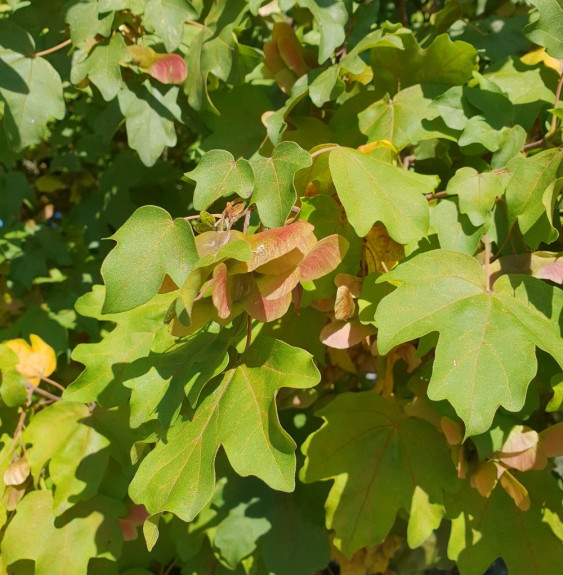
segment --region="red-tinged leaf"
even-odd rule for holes
[[[547,458],[541,451],[538,444],[539,437],[537,432],[526,426],[515,426],[511,431],[505,443],[495,456],[505,466],[522,471],[533,469],[541,469],[545,467],[547,463]]]
[[[440,421],[440,426],[444,434],[449,445],[459,445],[462,443],[464,435],[464,428],[462,423],[458,421],[454,421],[449,418],[444,416]]]
[[[524,451],[536,445],[539,439],[538,433],[526,426],[519,426],[514,427],[509,434],[507,439],[500,450],[501,455],[507,455],[516,454]]]
[[[166,54],[164,55],[160,55],[159,59],[149,68],[148,73],[154,78],[165,84],[181,84],[186,80],[188,71],[186,63],[182,57],[176,54]]]
[[[147,511],[145,506],[141,504],[131,504],[126,519],[136,526],[142,526],[149,515],[148,511]]]
[[[259,321],[265,323],[278,319],[286,313],[291,303],[291,292],[277,299],[268,300],[261,295],[255,283],[253,288],[245,303],[245,309],[250,316]]]
[[[527,511],[530,506],[530,498],[527,490],[510,472],[506,471],[500,476],[500,482],[502,486],[508,494],[514,501],[517,507],[523,511]]]
[[[358,321],[347,322],[337,321],[329,324],[324,327],[321,332],[320,337],[321,342],[330,347],[338,349],[346,349],[358,344],[367,337],[376,331],[369,326],[365,326]]]
[[[256,270],[268,262],[279,258],[295,249],[297,249],[305,255],[310,252],[316,242],[316,239],[313,232],[314,227],[307,222],[296,222],[286,226],[273,229],[263,232],[245,237],[246,241],[250,244],[252,251],[252,256],[249,262],[237,262],[231,269],[231,273],[242,273]]]
[[[280,257],[272,260],[258,267],[255,271],[261,274],[268,275],[280,275],[295,269],[298,264],[304,259],[305,255],[300,249],[294,247],[294,249]]]
[[[212,294],[212,300],[214,305],[217,310],[218,315],[221,319],[225,319],[231,315],[231,297],[229,287],[229,279],[227,267],[222,261],[213,269]]]
[[[158,53],[148,46],[142,46],[132,45],[127,47],[132,63],[138,66],[142,70],[146,72],[159,81],[166,84],[180,84],[187,78],[187,67],[186,63],[182,57],[176,54],[165,53],[165,54]]]
[[[560,285],[563,284],[563,260],[559,260],[541,268],[535,275],[539,278],[551,281]]]
[[[539,436],[541,451],[548,457],[556,457],[563,456],[563,421],[548,428],[540,433]]]
[[[500,467],[495,463],[491,461],[485,461],[479,465],[478,471],[471,476],[470,481],[471,486],[476,489],[484,497],[489,498],[498,481],[499,475],[502,471]]]
[[[290,271],[279,275],[260,275],[256,277],[256,281],[259,291],[265,299],[271,300],[280,298],[292,292],[292,290],[299,284],[299,270],[294,268]]]
[[[330,273],[340,264],[348,249],[349,245],[348,241],[343,237],[337,234],[334,234],[319,241],[303,260],[299,265],[300,281],[312,281]]]
[[[118,519],[119,526],[121,530],[124,541],[135,541],[138,537],[138,532],[136,526],[129,521],[125,519]]]

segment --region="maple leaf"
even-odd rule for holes
[[[103,262],[101,272],[106,284],[106,294],[103,309],[104,314],[128,311],[149,301],[159,290],[167,274],[176,284],[181,286],[198,257],[192,228],[188,222],[181,218],[173,220],[164,209],[154,206],[143,206],[137,210],[111,238],[118,242]]]
[[[21,560],[33,560],[35,564],[34,575],[51,575],[55,573],[71,573],[75,575],[86,575],[90,558],[103,556],[108,559],[116,560],[121,553],[122,537],[116,517],[123,511],[120,502],[98,494],[89,501],[80,503],[66,513],[63,520],[56,520],[52,511],[53,503],[52,494],[47,489],[28,493],[18,505],[15,516],[6,528],[1,548],[3,561],[11,573],[11,566]],[[34,533],[32,546],[26,534]]]
[[[347,239],[335,234],[317,241],[313,233],[314,227],[306,222],[295,222],[286,226],[251,235],[232,230],[228,232],[205,232],[196,239],[199,253],[209,265],[203,267],[201,260],[187,279],[180,293],[186,310],[190,311],[198,293],[205,295],[210,292],[219,322],[226,323],[243,311],[262,322],[274,321],[285,314],[291,302],[291,291],[302,281],[312,281],[333,271],[344,257],[348,247]],[[248,258],[237,255],[238,251],[228,247],[230,243],[244,242],[250,247],[252,255]],[[204,284],[211,273],[212,277],[209,283]]]
[[[335,545],[349,558],[360,548],[382,542],[392,527],[399,509],[405,509],[410,515],[408,530],[408,541],[411,548],[420,545],[440,523],[444,512],[442,490],[455,488],[456,476],[446,443],[435,429],[427,422],[402,414],[397,403],[370,392],[341,394],[328,405],[317,412],[325,421],[322,427],[308,438],[302,449],[307,458],[300,477],[307,482],[334,479],[334,484],[327,500],[327,528],[336,530]]]
[[[524,405],[528,385],[536,372],[535,346],[550,353],[563,367],[563,345],[556,319],[563,306],[563,294],[540,280],[525,276],[503,276],[496,281],[491,292],[487,291],[485,274],[476,260],[465,254],[444,250],[437,250],[418,255],[376,280],[400,284],[396,290],[381,301],[374,317],[379,328],[378,345],[380,353],[386,354],[396,345],[436,331],[440,332],[428,394],[431,400],[448,399],[466,425],[466,436],[475,435],[488,430],[499,405],[511,411],[519,411]]]
[[[561,534],[561,490],[550,472],[540,471],[530,471],[518,476],[531,496],[531,506],[526,512],[518,508],[504,490],[496,489],[489,499],[480,496],[478,492],[466,486],[459,492],[447,499],[447,515],[452,521],[452,529],[448,546],[448,556],[455,561],[461,575],[482,575],[496,558],[502,557],[511,575],[544,575],[548,573],[556,573],[563,561],[563,544],[550,524],[558,527]]]
[[[24,441],[32,445],[27,452],[27,457],[32,473],[37,483],[44,468],[49,464],[49,475],[55,486],[54,492],[53,511],[57,517],[78,501],[87,499],[96,494],[106,470],[109,454],[109,440],[87,424],[91,413],[87,406],[79,403],[64,401],[60,401],[39,412],[33,419],[24,434]]]
[[[369,232],[376,221],[381,221],[386,227],[390,237],[397,242],[403,244],[427,234],[429,222],[429,212],[424,193],[431,193],[437,184],[437,178],[410,172],[366,155],[350,148],[339,147],[330,152],[329,160],[330,170],[338,195],[346,211],[349,221],[359,236],[364,236]]]
[[[173,294],[158,294],[153,300],[130,311],[113,314],[101,314],[105,294],[104,286],[94,286],[92,291],[81,297],[76,304],[77,311],[82,315],[100,320],[116,322],[116,326],[101,342],[80,344],[73,350],[72,359],[85,365],[85,370],[65,389],[64,398],[71,401],[86,402],[96,401],[106,406],[115,406],[126,398],[127,391],[121,384],[126,367],[138,358],[145,357],[152,349],[156,339],[161,339],[168,344],[172,341],[163,322],[166,310],[173,298]]]
[[[56,356],[53,348],[36,335],[31,333],[30,338],[31,345],[23,339],[12,339],[3,343],[17,355],[19,362],[15,367],[17,371],[27,378],[29,382],[36,386],[38,386],[42,378],[47,377],[55,371],[56,367]]]
[[[319,374],[309,353],[277,340],[262,336],[257,339],[234,366],[205,388],[192,420],[178,424],[171,429],[165,442],[159,443],[142,462],[130,486],[130,495],[135,502],[144,504],[151,515],[169,510],[185,521],[191,521],[211,498],[215,485],[215,459],[218,449],[222,445],[234,470],[241,476],[255,475],[277,490],[293,491],[295,483],[295,443],[280,425],[274,396],[282,386],[303,389],[312,387],[319,382]]]

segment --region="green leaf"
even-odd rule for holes
[[[108,43],[98,43],[88,52],[77,48],[73,56],[71,74],[71,81],[75,84],[79,84],[86,76],[98,88],[106,101],[112,100],[119,92],[122,82],[120,61],[126,58],[128,54],[123,37],[119,34],[114,34]]]
[[[319,64],[324,63],[332,54],[345,40],[345,26],[348,20],[348,14],[345,5],[339,2],[331,1],[327,2],[322,0],[298,0],[295,2],[292,0],[291,5],[296,4],[310,10],[318,24],[320,36],[319,51]]]
[[[33,446],[25,453],[32,473],[38,483],[42,471],[48,464],[49,475],[55,486],[54,492],[53,511],[57,517],[78,501],[87,500],[96,494],[107,467],[109,452],[109,440],[88,424],[90,413],[86,405],[65,401],[60,401],[39,412],[33,419],[24,433],[24,440]]]
[[[50,491],[34,491],[26,495],[18,505],[15,516],[7,527],[2,543],[2,559],[9,572],[15,572],[9,567],[22,560],[33,560],[35,564],[34,575],[51,575],[55,573],[71,573],[75,575],[87,575],[89,558],[100,557],[116,560],[121,553],[122,535],[116,518],[122,511],[122,506],[116,501],[99,495],[87,502],[78,504],[63,516],[56,519],[52,512],[53,502]],[[32,532],[34,536],[33,546],[23,534]]]
[[[489,67],[486,71],[485,77],[491,80],[506,94],[513,106],[515,122],[521,125],[527,131],[531,129],[538,115],[542,110],[553,106],[555,92],[559,77],[556,71],[542,64],[533,66],[525,64],[516,56],[511,56]]]
[[[563,345],[557,323],[545,314],[550,305],[554,317],[558,317],[563,301],[560,293],[540,280],[523,276],[502,276],[495,284],[492,292],[487,291],[484,273],[477,261],[465,254],[443,250],[436,250],[416,256],[382,277],[381,281],[400,282],[399,287],[379,304],[375,319],[378,326],[378,350],[385,355],[396,345],[436,331],[440,332],[428,395],[434,402],[447,398],[466,425],[466,436],[476,435],[488,429],[499,405],[510,411],[519,411],[524,405],[528,385],[536,372],[535,346],[545,350],[563,366]]]
[[[194,209],[199,210],[205,210],[217,200],[222,197],[226,197],[235,193],[245,199],[251,196],[254,183],[254,175],[250,163],[242,158],[236,161],[230,152],[223,150],[211,150],[204,155],[194,170],[188,172],[184,175],[197,183],[194,195]]]
[[[24,405],[27,399],[27,390],[25,386],[26,378],[15,368],[19,363],[19,359],[15,352],[5,345],[0,344],[0,395],[4,403],[9,407]]]
[[[502,181],[498,175],[490,172],[480,173],[475,169],[466,167],[458,170],[453,177],[448,183],[447,190],[448,195],[458,195],[460,213],[467,215],[473,226],[478,227],[490,221],[491,211],[498,196],[502,195],[504,189]]]
[[[456,199],[444,199],[439,202],[437,206],[432,209],[430,217],[431,229],[436,231],[440,245],[443,249],[459,251],[473,256],[477,250],[484,231],[483,226],[475,227],[466,215],[460,213]]]
[[[510,162],[507,169],[512,175],[505,192],[509,225],[513,225],[517,221],[526,242],[532,249],[536,249],[541,242],[552,243],[558,236],[558,232],[553,226],[553,208],[552,201],[557,192],[555,180],[563,176],[563,150],[557,149],[551,149],[539,153],[529,158],[518,157]]]
[[[172,279],[177,286],[181,286],[198,258],[193,232],[189,222],[181,218],[174,219],[164,210],[156,206],[143,206],[137,210],[117,232],[111,237],[117,244],[103,262],[101,272],[106,284],[106,295],[102,313],[117,313],[132,309],[147,302],[158,292],[166,275]]]
[[[201,391],[207,382],[224,370],[228,362],[227,350],[230,340],[222,334],[199,332],[188,341],[165,353],[159,354],[151,354],[136,361],[128,366],[123,377],[125,386],[132,390],[130,402],[131,412],[131,426],[135,428],[152,419],[157,419],[168,429],[178,416],[183,399],[187,397],[191,405],[195,406]]]
[[[88,402],[95,401],[108,406],[116,405],[127,398],[127,391],[122,385],[123,373],[128,364],[139,358],[148,355],[156,340],[163,339],[166,343],[168,333],[167,326],[163,324],[164,316],[172,298],[171,294],[159,295],[149,302],[131,311],[112,315],[102,315],[101,311],[105,293],[103,286],[94,286],[93,291],[81,297],[76,304],[77,311],[82,315],[96,319],[116,322],[117,326],[98,343],[80,344],[73,350],[72,359],[83,364],[87,367],[64,392],[64,398],[71,401]]]
[[[473,71],[478,69],[476,64],[477,52],[473,46],[462,41],[452,42],[447,34],[438,35],[427,48],[421,48],[410,30],[402,29],[395,33],[403,41],[403,50],[396,47],[378,46],[372,51],[371,64],[373,71],[375,84],[382,95],[387,92],[393,97],[398,91],[417,84],[426,83],[440,83],[452,86],[465,84],[472,76]]]
[[[273,228],[283,226],[296,200],[296,192],[294,184],[294,178],[297,171],[310,166],[312,162],[310,154],[304,150],[297,144],[293,142],[282,142],[275,147],[270,158],[261,157],[251,162],[255,177],[255,185],[251,200],[256,204],[261,221],[266,227]]]
[[[3,50],[0,56],[0,69],[4,71],[4,66],[9,67],[10,73],[2,72],[3,78],[0,84],[0,100],[5,102],[3,123],[7,138],[16,151],[22,150],[28,146],[39,143],[45,136],[47,123],[54,118],[60,120],[64,117],[65,113],[61,78],[48,61],[41,57],[31,58],[10,50]]]
[[[489,499],[485,498],[467,485],[461,492],[450,498],[447,505],[448,515],[452,520],[452,528],[448,546],[448,556],[455,561],[461,575],[482,575],[497,557],[502,557],[510,575],[540,575],[557,572],[563,560],[563,546],[546,521],[548,511],[561,519],[561,490],[551,473],[547,470],[518,473],[517,478],[528,491],[531,501],[530,510],[521,511],[500,485],[495,488]]]
[[[382,100],[371,105],[365,110],[358,114],[359,126],[361,132],[368,136],[369,141],[388,140],[399,150],[417,141],[432,139],[438,137],[445,137],[444,130],[439,131],[432,128],[430,121],[438,116],[438,110],[431,105],[435,98],[442,92],[443,88],[427,85],[415,85],[398,92],[392,99],[387,96]]]
[[[184,26],[187,19],[197,17],[197,15],[188,3],[184,0],[147,0],[144,11],[143,19],[143,23],[149,31],[154,31],[162,38],[167,52],[172,52],[181,44],[184,32]]]
[[[209,12],[204,20],[204,27],[198,30],[192,38],[190,44],[187,58],[188,74],[184,89],[191,107],[198,111],[206,109],[218,113],[208,94],[208,79],[214,76],[225,82],[228,82],[233,64],[233,55],[236,45],[234,33],[237,28],[241,27],[248,9],[248,4],[242,0],[220,0],[212,3]]]
[[[443,490],[456,488],[456,473],[445,441],[428,422],[401,414],[397,403],[371,392],[340,394],[327,406],[317,412],[326,421],[321,428],[309,437],[302,449],[307,457],[301,476],[305,482],[334,479],[334,483],[326,503],[328,528],[336,532],[334,543],[348,558],[358,549],[382,542],[392,528],[398,511],[404,508],[410,515],[407,533],[409,546],[413,548],[421,544],[440,523],[443,515]]]
[[[88,39],[94,38],[98,35],[105,37],[109,37],[111,33],[111,28],[114,16],[113,12],[109,12],[103,13],[99,8],[99,0],[71,0],[65,6],[65,21],[69,24],[72,43],[76,45]]]
[[[119,108],[126,119],[126,127],[129,146],[137,151],[141,159],[146,166],[152,166],[159,157],[166,146],[171,147],[176,145],[177,139],[174,124],[175,120],[179,121],[181,117],[181,110],[177,103],[179,87],[171,87],[164,95],[147,80],[142,85],[132,88],[122,85],[118,93]]]
[[[340,199],[346,211],[349,221],[359,236],[365,236],[376,221],[381,221],[386,227],[390,236],[396,241],[404,244],[427,234],[429,222],[429,212],[424,193],[431,193],[437,184],[437,177],[416,174],[375,159],[355,150],[340,147],[330,152],[329,164],[332,177]]]
[[[212,536],[213,547],[222,563],[233,569],[243,559],[258,549],[269,572],[276,575],[309,575],[326,566],[330,555],[328,533],[324,525],[324,508],[325,490],[316,486],[308,486],[298,482],[294,493],[282,493],[271,490],[261,482],[252,478],[239,478],[230,475],[222,493],[222,506],[229,509],[228,516],[219,523]]]
[[[563,28],[563,7],[558,0],[530,0],[531,4],[536,7],[539,13],[538,17],[525,27],[523,31],[529,40],[534,43],[545,47],[548,54],[553,57],[558,59],[563,58],[563,41],[561,31]]]
[[[130,495],[134,501],[143,503],[151,514],[169,510],[185,521],[191,521],[211,498],[215,484],[214,462],[218,449],[222,445],[234,470],[241,476],[255,475],[277,490],[293,491],[295,483],[295,444],[278,422],[275,397],[280,387],[287,387],[303,389],[313,387],[319,380],[319,375],[308,353],[276,340],[262,337],[257,339],[240,360],[210,387],[207,387],[191,421],[187,421],[172,428],[165,442],[159,443],[142,462],[130,486]]]

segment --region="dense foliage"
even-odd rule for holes
[[[333,0],[0,0],[0,466],[3,482],[0,573],[48,575],[246,574],[267,575],[455,573],[481,575],[492,565],[513,575],[556,575],[563,564],[563,389],[561,193],[563,189],[561,80],[563,9],[559,0],[400,0],[396,2]]]

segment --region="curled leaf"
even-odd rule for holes
[[[4,474],[4,484],[7,486],[15,486],[20,485],[25,482],[30,473],[30,468],[28,463],[25,457],[11,463],[6,470]]]
[[[42,377],[47,377],[55,371],[56,367],[56,356],[53,348],[36,335],[31,333],[30,338],[31,345],[27,343],[24,339],[15,339],[5,342],[5,345],[11,349],[18,357],[19,363],[14,367],[34,385],[38,386]]]

